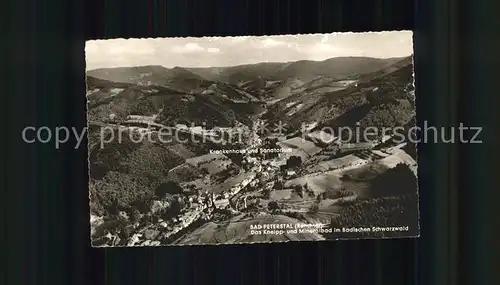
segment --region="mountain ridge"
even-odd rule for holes
[[[151,80],[156,80],[163,81],[159,78],[168,78],[175,77],[181,74],[200,80],[215,81],[221,81],[226,83],[235,84],[260,77],[271,80],[273,79],[282,80],[292,77],[297,76],[297,73],[307,74],[308,79],[310,77],[325,76],[337,79],[344,77],[352,76],[358,73],[369,73],[375,71],[405,58],[412,57],[412,55],[405,57],[397,57],[384,59],[367,57],[335,57],[320,61],[309,60],[305,60],[285,62],[266,62],[223,67],[177,67],[169,68],[159,65],[151,65],[127,67],[101,68],[88,70],[86,75],[117,82],[122,82],[137,83],[137,79],[142,79],[145,77]]]

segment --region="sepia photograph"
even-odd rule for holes
[[[416,119],[413,58],[413,34],[410,30],[380,32],[315,34],[267,36],[112,39],[87,41],[85,45],[90,222],[92,247],[212,245],[353,239],[406,238],[419,236],[417,154],[414,130]]]

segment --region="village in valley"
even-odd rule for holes
[[[316,124],[305,124],[305,133],[291,132],[293,137],[287,139],[287,135],[282,133],[269,133],[263,136],[258,131],[266,131],[258,126],[265,123],[257,119],[252,128],[240,126],[233,128],[216,128],[211,130],[183,125],[176,125],[173,129],[185,133],[206,136],[203,140],[214,140],[223,135],[248,139],[246,144],[240,142],[239,146],[246,145],[246,148],[213,150],[204,155],[187,159],[186,162],[169,170],[169,175],[179,177],[179,192],[174,203],[179,205],[177,214],[168,218],[159,218],[152,223],[143,225],[137,221],[137,231],[128,241],[127,246],[142,245],[159,245],[165,242],[174,243],[189,239],[189,231],[209,221],[248,221],[257,220],[261,216],[287,216],[295,222],[309,224],[318,223],[327,225],[339,206],[355,200],[364,193],[345,189],[341,178],[348,176],[351,170],[380,167],[380,172],[401,163],[408,165],[416,174],[417,162],[402,149],[408,142],[395,142],[391,135],[383,135],[370,142],[343,142],[341,137],[322,131],[307,132]],[[127,130],[145,135],[160,127],[168,128],[153,122],[154,117],[132,116],[121,124],[129,126]],[[164,211],[173,204],[160,200],[152,200],[151,215]],[[183,171],[194,167],[203,170],[204,175],[194,180],[182,175]],[[224,152],[240,156],[240,164],[236,165]],[[118,236],[106,235],[107,239],[119,240]],[[323,186],[324,181],[330,182],[328,187]],[[347,195],[332,194],[340,192],[349,193]]]
[[[93,246],[185,245],[328,240],[344,237],[418,236],[418,198],[416,145],[410,139],[409,131],[415,124],[415,90],[413,84],[413,58],[410,49],[407,55],[399,57],[333,57],[318,61],[304,60],[269,62],[221,67],[168,67],[157,65],[99,68],[87,71],[87,108],[89,163],[89,194],[91,237]],[[407,228],[404,232],[380,230],[358,234],[351,227]],[[314,226],[310,229],[298,231],[255,230],[280,224],[287,228]],[[311,40],[324,43],[331,35],[311,35]],[[375,35],[353,34],[347,36],[361,39]],[[370,127],[378,131],[365,138],[364,133]],[[159,42],[170,41],[152,39],[143,41]],[[88,58],[97,61],[99,53]]]

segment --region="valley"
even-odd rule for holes
[[[339,127],[366,129],[370,127],[391,129],[411,125],[415,118],[412,57],[378,59],[368,58],[335,58],[319,62],[265,63],[223,68],[168,68],[153,66],[91,70],[87,72],[89,162],[92,244],[96,246],[117,246],[174,245],[321,240],[344,237],[335,233],[251,234],[252,225],[279,224],[321,224],[327,227],[357,226],[385,226],[392,222],[406,225],[418,223],[417,194],[417,164],[415,155],[406,152],[412,143],[398,141],[390,134],[376,133],[372,138],[359,140],[336,131]],[[400,201],[413,206],[404,209],[405,214],[397,216],[401,208]]]

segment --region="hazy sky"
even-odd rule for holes
[[[161,65],[169,68],[177,66],[184,67],[219,67],[264,62],[285,62],[303,60],[323,60],[334,57],[349,56],[361,56],[383,58],[408,56],[413,53],[412,31],[395,31],[397,32],[363,33],[344,33],[251,37],[160,38],[95,40],[87,41],[85,46],[87,70],[114,67],[152,65]]]

